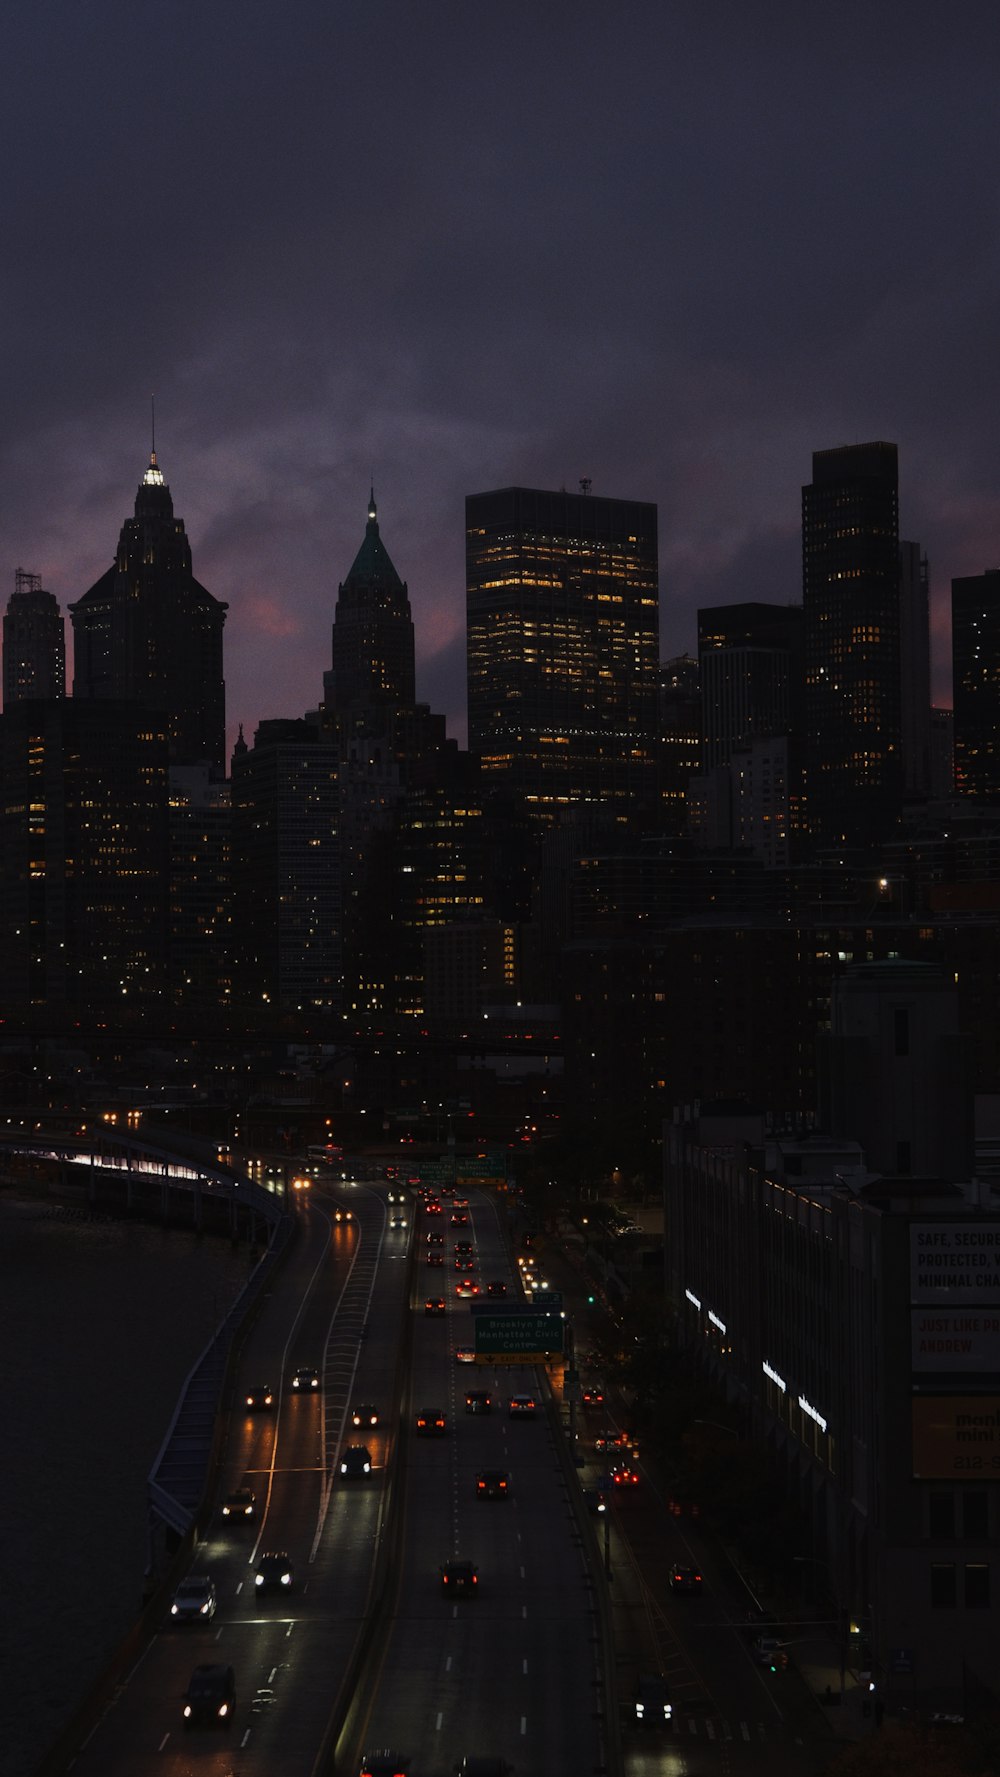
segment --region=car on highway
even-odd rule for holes
[[[752,1645],[752,1655],[755,1663],[774,1672],[786,1670],[788,1665],[788,1655],[778,1638],[761,1636],[755,1639]]]
[[[195,1667],[184,1695],[183,1720],[185,1729],[204,1726],[217,1726],[228,1728],[231,1724],[236,1702],[235,1676],[233,1666],[221,1663],[203,1663]]]
[[[537,1404],[534,1396],[526,1393],[515,1393],[509,1398],[508,1407],[508,1417],[513,1418],[535,1418],[537,1410]]]
[[[480,1285],[467,1276],[461,1276],[456,1284],[456,1295],[460,1298],[469,1298],[480,1295]]]
[[[292,1390],[300,1392],[315,1391],[319,1389],[319,1374],[315,1368],[300,1366],[294,1373],[292,1379]]]
[[[666,1679],[656,1674],[641,1674],[638,1680],[634,1700],[636,1722],[645,1727],[662,1727],[672,1721],[672,1704]]]
[[[428,1267],[437,1268],[443,1268],[444,1264],[444,1255],[438,1251],[429,1251],[426,1257],[426,1263]]]
[[[443,1247],[445,1244],[445,1238],[443,1234],[438,1232],[429,1232],[426,1237],[426,1243],[428,1248],[435,1247]]]
[[[628,1448],[630,1441],[628,1434],[623,1431],[605,1433],[598,1436],[595,1441],[594,1448],[597,1453],[604,1453],[613,1450],[618,1450]]]
[[[493,1403],[491,1394],[485,1390],[470,1390],[465,1397],[465,1408],[467,1413],[483,1415],[491,1413]]]
[[[428,1297],[425,1301],[424,1310],[425,1316],[438,1317],[445,1315],[446,1311],[445,1299],[442,1297]]]
[[[603,1405],[604,1397],[602,1388],[596,1384],[590,1384],[583,1390],[582,1399],[583,1408],[593,1408]]]
[[[475,1269],[475,1260],[470,1256],[462,1255],[458,1255],[454,1258],[453,1267],[456,1272],[473,1272]]]
[[[475,1595],[478,1587],[478,1569],[473,1561],[463,1560],[450,1560],[440,1567],[440,1583],[441,1591],[444,1596],[468,1596]]]
[[[626,1490],[639,1484],[639,1472],[628,1464],[622,1463],[614,1466],[611,1471],[611,1481],[614,1486],[622,1490]]]
[[[352,1426],[356,1428],[365,1427],[376,1427],[379,1422],[379,1412],[371,1403],[358,1403],[352,1409],[350,1419]]]
[[[410,1777],[411,1761],[409,1755],[403,1755],[387,1749],[370,1751],[363,1756],[359,1771],[359,1777]]]
[[[506,1499],[509,1495],[510,1487],[508,1473],[500,1470],[486,1470],[477,1473],[475,1489],[477,1498],[496,1499]]]
[[[507,1294],[507,1284],[502,1280],[492,1280],[487,1283],[487,1294],[491,1297],[505,1297]]]
[[[702,1591],[702,1575],[696,1567],[687,1565],[674,1565],[671,1569],[668,1577],[668,1581],[671,1591],[686,1594],[696,1594]]]
[[[453,1256],[457,1258],[459,1257],[470,1258],[474,1257],[474,1248],[472,1242],[468,1240],[460,1240],[453,1243]]]
[[[293,1566],[286,1552],[271,1551],[263,1554],[259,1559],[254,1580],[256,1591],[261,1592],[272,1589],[290,1590],[294,1577]]]
[[[586,1488],[583,1494],[585,1505],[591,1514],[601,1518],[607,1514],[607,1497],[604,1491],[598,1488]]]
[[[339,1224],[354,1221],[354,1215],[353,1211],[343,1206],[337,1206],[334,1211],[333,1219],[335,1223]]]
[[[468,1226],[470,1219],[467,1211],[453,1211],[450,1220],[450,1225],[454,1227]]]
[[[476,1354],[474,1348],[462,1346],[455,1349],[455,1359],[457,1363],[464,1364],[474,1364],[476,1360]]]
[[[431,1436],[438,1436],[445,1435],[447,1430],[447,1423],[445,1414],[442,1409],[424,1408],[417,1412],[415,1419],[415,1428],[418,1435]]]
[[[215,1615],[217,1604],[215,1586],[208,1575],[189,1575],[176,1589],[170,1611],[172,1622],[184,1623],[210,1620]]]
[[[405,1229],[408,1225],[408,1217],[404,1209],[400,1208],[395,1208],[389,1213],[388,1224],[390,1229]]]
[[[339,1468],[341,1476],[345,1478],[357,1478],[366,1477],[371,1473],[372,1465],[370,1450],[364,1445],[348,1445],[342,1450]]]
[[[443,1216],[442,1204],[436,1199],[429,1199],[425,1204],[425,1210],[428,1216]]]
[[[256,1496],[249,1487],[241,1487],[230,1492],[223,1501],[221,1511],[224,1518],[241,1521],[254,1519],[256,1508]]]
[[[245,1398],[245,1403],[248,1409],[252,1411],[269,1410],[273,1403],[273,1394],[269,1385],[259,1385],[249,1388]]]

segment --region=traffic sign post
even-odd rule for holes
[[[473,1319],[476,1359],[528,1363],[544,1361],[563,1352],[564,1323],[560,1315],[524,1311],[519,1313],[477,1314]]]

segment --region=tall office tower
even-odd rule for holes
[[[339,585],[332,634],[332,668],[324,674],[324,703],[339,721],[351,713],[381,705],[412,705],[415,699],[414,636],[407,585],[401,581],[380,537],[373,489],[364,539],[345,581]]]
[[[204,1008],[227,1004],[232,990],[231,823],[230,785],[216,768],[203,765],[172,768],[169,775],[170,902],[169,964],[171,996],[181,1005]]]
[[[930,792],[931,720],[929,570],[927,558],[918,543],[903,541],[900,545],[900,623],[901,723],[904,793],[908,801],[925,802]]]
[[[248,749],[241,733],[233,753],[231,783],[234,971],[237,993],[248,1005],[290,1012],[339,1008],[341,996],[340,891],[336,747],[315,720],[279,719],[263,721],[256,730],[253,747]]]
[[[163,1002],[166,988],[168,917],[167,733],[164,723],[130,703],[60,699],[17,702],[0,717],[0,916],[5,942],[0,948],[0,995],[6,1008],[37,1006],[75,1008],[81,1016],[128,1016],[131,1011]]]
[[[662,831],[678,836],[685,830],[688,784],[698,770],[700,759],[700,676],[698,660],[685,655],[662,661],[659,671],[658,721],[660,740],[660,784]]]
[[[992,801],[1000,799],[1000,568],[952,581],[952,634],[955,785],[960,794]]]
[[[793,733],[798,709],[798,680],[801,658],[802,607],[750,602],[698,610],[698,634],[702,721],[701,759],[703,771],[728,762],[733,752],[747,748],[754,740]]]
[[[171,765],[209,764],[225,768],[225,698],[222,633],[228,606],[211,595],[193,576],[191,551],[182,520],[175,517],[170,492],[153,452],[137,492],[134,516],[123,524],[114,565],[71,607],[75,647],[73,698],[125,698],[168,716]]]
[[[3,620],[3,705],[8,710],[15,702],[32,698],[59,698],[65,696],[65,644],[64,621],[54,594],[43,590],[40,576],[18,567],[15,574],[15,590],[10,599]]]
[[[536,822],[552,822],[563,810],[586,803],[606,803],[623,817],[655,805],[657,790],[656,732],[659,652],[657,514],[654,504],[514,487],[466,498],[467,586],[467,657],[470,748],[480,756],[486,787],[502,788]]]
[[[812,839],[822,845],[850,844],[866,847],[885,837],[898,818],[903,796],[900,587],[897,448],[894,444],[876,442],[813,453],[813,482],[803,488],[804,737],[808,823]]]
[[[930,715],[930,747],[929,794],[933,800],[947,800],[955,795],[954,714],[952,709],[941,707],[932,707]]]

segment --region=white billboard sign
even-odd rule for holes
[[[1000,1307],[1000,1216],[990,1221],[960,1221],[911,1224],[911,1301],[915,1304],[992,1304]]]

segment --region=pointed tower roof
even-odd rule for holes
[[[369,500],[367,526],[364,539],[344,583],[373,582],[402,590],[403,584],[380,538],[374,490],[372,486]]]

